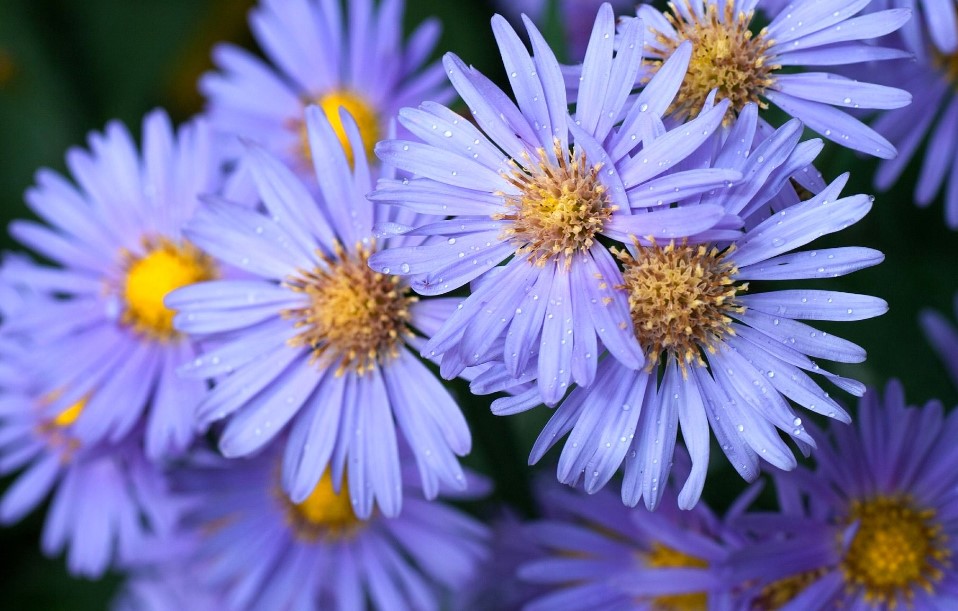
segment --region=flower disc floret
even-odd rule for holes
[[[948,563],[951,553],[940,525],[935,521],[935,510],[918,508],[908,497],[891,497],[880,496],[864,500],[856,500],[851,507],[848,521],[857,523],[857,530],[843,560],[842,569],[846,582],[862,588],[865,599],[873,604],[892,605],[901,597],[911,599],[916,588],[931,592],[934,583],[943,579],[942,567]]]
[[[538,159],[533,163],[529,154],[524,154],[526,167],[517,169],[507,178],[520,192],[506,197],[507,213],[496,214],[493,218],[511,221],[511,226],[505,230],[504,238],[512,238],[519,246],[517,254],[528,254],[529,261],[541,266],[551,259],[564,255],[569,266],[573,254],[588,250],[617,207],[610,205],[606,189],[597,179],[601,164],[589,166],[584,155],[575,156],[563,150],[557,141],[554,146],[554,161],[543,148],[538,149]]]
[[[287,280],[286,285],[294,291],[306,294],[310,300],[307,306],[287,312],[288,316],[297,319],[296,325],[304,330],[289,342],[294,346],[309,346],[313,352],[313,360],[327,366],[338,363],[336,375],[342,375],[349,369],[361,375],[376,365],[398,357],[403,336],[412,337],[408,324],[411,318],[409,306],[417,300],[396,276],[387,276],[370,268],[367,261],[375,248],[357,244],[355,253],[348,253],[337,243],[334,249],[334,257],[318,253],[324,265],[308,271],[302,270]]]
[[[749,28],[755,12],[737,12],[733,2],[727,2],[720,8],[715,4],[708,4],[704,15],[699,17],[689,9],[687,18],[670,2],[671,13],[665,16],[675,29],[678,36],[670,37],[656,31],[656,40],[664,49],[666,58],[685,40],[693,42],[693,49],[687,72],[672,108],[673,112],[680,118],[696,116],[704,106],[711,91],[717,88],[719,99],[730,99],[733,113],[740,112],[747,103],[755,103],[764,109],[768,105],[761,100],[765,90],[773,84],[772,73],[780,67],[771,61],[769,50],[773,43],[764,29],[756,36]]]
[[[738,271],[735,264],[725,259],[733,248],[721,251],[717,248],[671,241],[664,247],[654,243],[647,247],[634,240],[635,256],[623,250],[614,251],[624,267],[623,275],[624,283],[619,287],[627,292],[635,334],[646,355],[649,370],[658,362],[663,351],[670,358],[674,358],[683,369],[692,363],[703,366],[702,349],[714,353],[716,344],[725,336],[735,335],[730,314],[745,311],[735,300],[737,293],[747,291],[747,284],[735,284],[734,277]]]
[[[123,287],[123,296],[126,307],[122,315],[122,322],[140,333],[155,339],[168,340],[178,336],[173,326],[174,310],[165,306],[164,299],[170,292],[188,285],[213,279],[217,274],[216,266],[212,259],[188,242],[177,243],[164,238],[143,240],[146,254],[139,258],[125,251],[122,256],[125,260],[125,277]]]

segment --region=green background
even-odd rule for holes
[[[64,153],[69,147],[83,144],[89,130],[100,130],[109,119],[118,118],[138,133],[142,115],[156,106],[166,107],[176,120],[183,120],[203,107],[194,85],[199,74],[209,68],[209,48],[221,39],[251,45],[244,18],[251,0],[0,0],[0,212],[4,225],[12,218],[29,216],[21,197],[39,166],[64,171]],[[875,385],[895,376],[904,380],[909,400],[918,404],[937,397],[954,406],[958,394],[917,327],[917,313],[928,306],[953,316],[952,297],[958,286],[958,241],[944,226],[941,198],[927,209],[917,209],[911,199],[917,169],[913,167],[891,193],[878,194],[873,212],[855,227],[822,241],[822,245],[865,245],[884,251],[887,258],[881,266],[833,281],[800,285],[878,295],[890,303],[890,313],[876,320],[822,327],[865,346],[870,356],[866,364],[833,369]],[[46,559],[38,553],[42,508],[16,527],[0,529],[0,607],[14,609],[104,609],[119,580],[114,575],[101,582],[73,581],[64,571],[62,559]],[[497,419],[488,413],[488,398],[470,398],[461,384],[456,385],[474,432],[474,452],[467,462],[497,480],[496,499],[510,501],[527,512],[531,509],[525,457],[548,412],[544,408],[509,419]],[[452,50],[501,83],[503,75],[488,23],[492,5],[476,0],[408,0],[406,27],[437,14],[445,25],[440,50]],[[828,179],[852,170],[852,181],[845,193],[872,192],[870,182],[876,163],[829,145],[818,166]],[[722,508],[744,486],[716,451],[705,499]],[[557,40],[555,27],[547,27],[550,40]],[[3,235],[4,250],[16,247]]]

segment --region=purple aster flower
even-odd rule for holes
[[[627,508],[607,490],[588,498],[583,493],[552,484],[540,496],[549,516],[526,526],[527,536],[535,542],[534,552],[538,557],[520,567],[518,576],[546,590],[523,608],[528,611],[549,610],[633,609],[651,611],[681,609],[731,609],[729,582],[723,578],[727,557],[743,543],[740,536],[702,504],[689,511],[679,511],[672,490],[660,511],[653,513],[643,508]],[[737,500],[727,513],[726,520],[735,519],[760,489],[754,488]]]
[[[797,462],[778,431],[793,439],[804,452],[814,444],[786,398],[816,413],[848,422],[848,415],[806,372],[821,374],[845,391],[862,393],[863,385],[824,371],[811,357],[841,362],[863,362],[866,352],[855,344],[808,326],[801,320],[861,320],[885,313],[888,304],[878,298],[840,292],[796,289],[748,294],[749,281],[791,280],[835,277],[880,263],[884,255],[872,249],[849,247],[792,251],[861,219],[872,206],[871,196],[839,197],[849,175],[842,176],[806,202],[795,203],[769,216],[769,202],[778,196],[794,174],[809,166],[821,149],[821,140],[798,144],[803,126],[794,119],[755,147],[750,146],[758,126],[756,105],[747,105],[711,161],[738,169],[747,179],[734,187],[705,194],[701,200],[745,219],[747,229],[711,242],[670,241],[644,244],[637,240],[616,254],[623,268],[622,282],[612,289],[627,297],[634,334],[645,355],[646,367],[632,371],[614,358],[601,359],[594,385],[573,389],[544,428],[531,452],[531,464],[569,432],[558,463],[558,480],[572,484],[584,477],[584,489],[591,494],[606,484],[624,462],[623,502],[634,506],[642,497],[650,510],[657,505],[667,479],[679,426],[693,463],[690,476],[678,497],[682,508],[692,508],[700,496],[709,461],[709,427],[737,471],[749,481],[758,475],[760,458],[784,469],[793,468]],[[493,402],[493,412],[507,415],[535,407],[539,399],[527,391]],[[494,366],[473,381],[473,392],[488,393],[515,383]],[[528,380],[534,372],[526,372],[519,380]]]
[[[194,435],[193,410],[207,389],[203,382],[181,380],[175,373],[176,366],[195,357],[194,346],[173,328],[173,312],[162,304],[164,295],[175,288],[216,276],[220,272],[211,259],[182,236],[181,229],[198,204],[197,194],[215,191],[221,181],[220,166],[205,122],[196,119],[174,132],[166,113],[154,111],[143,121],[143,151],[140,155],[127,129],[112,121],[103,133],[90,134],[90,151],[72,148],[65,159],[78,186],[49,170],[39,171],[36,186],[26,192],[27,205],[48,225],[32,221],[13,221],[10,234],[55,265],[42,267],[21,257],[7,257],[2,270],[2,282],[37,295],[30,305],[3,319],[2,334],[27,342],[31,348],[24,356],[24,370],[37,381],[36,395],[54,397],[49,410],[56,415],[82,400],[88,401],[71,430],[86,446],[107,439],[113,444],[135,431],[144,436],[147,455],[154,459],[175,454],[190,444]]]
[[[443,598],[468,582],[486,551],[487,530],[480,523],[446,504],[415,498],[420,491],[406,478],[407,495],[400,516],[389,518],[378,512],[367,520],[358,519],[345,490],[338,492],[328,471],[302,502],[293,504],[284,493],[279,478],[281,453],[269,451],[256,458],[185,470],[179,477],[181,490],[196,501],[194,510],[185,516],[183,527],[196,535],[199,541],[194,574],[208,587],[225,589],[226,609],[264,610],[283,609],[438,609]]]
[[[50,496],[52,500],[46,518],[41,544],[44,554],[55,556],[66,550],[68,570],[73,574],[98,579],[110,566],[121,566],[136,559],[138,553],[170,533],[179,508],[167,493],[164,477],[142,454],[136,444],[128,441],[116,446],[83,444],[73,433],[75,423],[90,401],[83,400],[59,412],[49,410],[54,397],[35,395],[26,383],[33,377],[22,366],[23,352],[5,343],[0,350],[4,362],[0,378],[0,476],[22,470],[4,494],[0,506],[0,523],[14,524]]]
[[[350,0],[346,5],[348,14],[344,16],[341,2],[329,0],[263,0],[249,15],[253,34],[271,64],[238,47],[223,44],[214,50],[214,59],[222,72],[204,75],[199,86],[208,99],[208,111],[213,127],[224,135],[239,136],[258,142],[289,165],[308,174],[312,166],[304,113],[308,105],[317,104],[324,110],[351,161],[353,157],[338,110],[344,107],[358,123],[368,157],[374,145],[387,131],[390,121],[401,107],[429,99],[448,99],[441,66],[426,63],[441,32],[435,19],[421,24],[404,45],[402,38],[403,0],[382,0],[376,7],[373,0]]]
[[[324,472],[330,469],[338,490],[348,463],[350,491],[356,513],[364,518],[372,513],[374,499],[387,516],[397,515],[401,502],[398,426],[418,465],[427,495],[436,495],[440,481],[452,487],[465,485],[457,457],[469,452],[472,438],[454,398],[406,345],[419,349],[424,341],[413,329],[428,336],[455,307],[455,299],[418,301],[399,278],[375,272],[366,262],[379,245],[372,237],[374,223],[418,223],[416,213],[375,211],[365,196],[371,188],[370,169],[365,157],[357,157],[352,170],[333,127],[319,106],[306,110],[321,205],[282,162],[257,146],[252,147],[247,160],[265,212],[219,200],[210,201],[187,230],[191,240],[221,260],[248,272],[250,279],[213,281],[189,286],[167,298],[168,305],[180,311],[175,320],[177,328],[198,338],[216,338],[221,344],[184,366],[183,373],[193,378],[219,378],[216,385],[197,410],[202,426],[229,417],[218,443],[221,450],[229,458],[253,454],[285,428],[290,431],[283,463],[283,487],[296,503],[308,497]],[[357,124],[345,111],[342,118],[351,144],[363,145]],[[399,237],[384,242],[417,243],[422,239]]]
[[[899,148],[899,156],[892,160],[882,162],[875,176],[876,188],[886,191],[896,183],[912,160],[923,156],[920,173],[916,184],[914,197],[918,206],[928,206],[943,190],[944,194],[946,223],[952,229],[958,229],[958,153],[955,135],[958,131],[958,51],[943,53],[933,46],[931,32],[919,22],[912,22],[902,30],[901,34],[915,54],[915,59],[886,62],[878,66],[867,66],[859,71],[864,77],[902,87],[914,96],[914,104],[907,109],[893,110],[878,117],[873,123],[873,128]],[[940,0],[934,4],[946,5],[946,0]],[[955,26],[958,20],[953,19],[949,23]],[[926,141],[923,155],[920,150]]]
[[[454,376],[465,367],[500,359],[515,377],[532,362],[544,402],[555,405],[572,381],[588,386],[595,376],[599,342],[630,370],[645,364],[627,323],[627,297],[613,288],[622,282],[620,270],[600,238],[624,241],[637,234],[644,241],[702,234],[728,218],[717,205],[669,206],[672,202],[694,201],[703,192],[726,188],[741,177],[737,170],[677,168],[717,129],[729,103],[720,103],[689,123],[667,131],[660,120],[679,85],[691,54],[691,45],[682,45],[639,95],[628,101],[641,61],[641,29],[637,21],[624,30],[619,53],[613,53],[614,16],[607,3],[600,9],[586,56],[574,117],[570,117],[567,94],[556,58],[534,25],[525,20],[535,55],[530,54],[502,16],[491,21],[517,102],[451,53],[443,59],[452,83],[470,108],[478,126],[435,103],[400,111],[400,121],[423,142],[389,140],[376,145],[381,160],[419,176],[411,180],[381,180],[370,198],[402,210],[453,216],[448,220],[404,228],[407,235],[431,236],[423,245],[386,249],[369,260],[375,270],[410,277],[414,290],[425,295],[447,293],[472,281],[472,292],[426,346],[426,355],[443,355],[443,376]]]
[[[958,389],[958,329],[942,315],[935,311],[928,309],[921,312],[920,321],[926,338],[938,355],[949,374],[955,388]],[[958,318],[958,293],[954,299],[954,309],[956,318]]]
[[[849,148],[883,158],[893,158],[897,152],[890,142],[843,109],[892,109],[907,106],[912,96],[901,89],[851,80],[828,71],[792,73],[791,68],[842,65],[904,57],[903,51],[874,46],[867,42],[896,30],[910,18],[911,10],[893,9],[855,17],[871,0],[797,0],[781,6],[767,7],[758,0],[676,0],[665,15],[649,5],[638,6],[637,15],[653,35],[645,38],[647,54],[653,58],[668,58],[683,42],[692,41],[694,49],[687,73],[671,110],[679,118],[696,115],[713,89],[718,89],[718,99],[730,100],[733,114],[742,110],[747,103],[774,104],[826,138]],[[768,26],[756,32],[752,29],[755,7],[771,9]]]
[[[958,433],[958,411],[946,416],[937,401],[920,408],[906,407],[902,386],[894,381],[887,386],[883,400],[873,391],[868,392],[859,405],[857,426],[832,428],[816,452],[816,469],[774,474],[780,501],[780,514],[745,514],[740,524],[755,533],[756,543],[745,546],[729,560],[731,579],[746,585],[741,608],[810,609],[840,608],[863,609],[884,608],[949,609],[958,604],[958,574],[954,566],[958,543],[958,452],[953,441]]]

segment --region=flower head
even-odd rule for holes
[[[174,132],[167,116],[159,110],[147,116],[143,125],[143,151],[140,155],[128,131],[118,123],[110,123],[104,133],[90,135],[90,150],[72,149],[66,159],[77,186],[47,169],[37,173],[37,185],[26,192],[27,205],[48,224],[17,220],[10,225],[10,234],[54,264],[46,267],[17,256],[5,259],[1,280],[9,287],[29,293],[30,303],[5,314],[1,334],[31,347],[23,357],[38,396],[50,397],[50,410],[57,414],[85,400],[85,408],[77,415],[73,433],[87,445],[107,440],[114,444],[129,435],[145,436],[146,453],[153,459],[178,454],[194,439],[193,410],[206,390],[204,383],[179,379],[174,369],[195,356],[194,345],[172,327],[174,312],[163,303],[164,296],[176,288],[217,277],[223,270],[182,234],[182,226],[192,215],[201,193],[215,192],[221,181],[219,161],[205,123],[197,119]]]
[[[626,508],[607,490],[590,497],[553,485],[539,494],[548,517],[525,526],[526,536],[534,542],[533,553],[537,556],[519,567],[519,577],[541,586],[541,594],[523,608],[532,611],[560,608],[574,610],[605,608],[664,610],[696,610],[729,608],[731,587],[723,577],[726,558],[741,545],[739,535],[702,504],[690,512],[679,511],[675,504],[674,490],[668,493],[668,500],[659,512],[653,513],[643,508]],[[753,495],[749,494],[729,510],[726,520],[734,519]]]
[[[440,481],[453,488],[465,484],[457,458],[470,450],[469,429],[456,403],[409,347],[419,348],[429,333],[455,308],[455,301],[444,299],[419,302],[404,281],[368,267],[367,260],[378,248],[391,242],[418,243],[422,238],[397,237],[378,242],[373,236],[374,223],[417,222],[416,214],[375,212],[365,197],[371,186],[370,166],[362,156],[350,165],[333,126],[320,107],[312,107],[306,112],[318,186],[319,203],[292,171],[260,147],[252,147],[246,159],[262,202],[262,211],[220,200],[210,201],[186,231],[192,241],[222,261],[248,272],[248,279],[214,281],[192,285],[172,294],[165,302],[180,312],[174,320],[177,329],[196,338],[219,338],[220,344],[185,365],[182,372],[192,378],[215,378],[218,382],[197,411],[202,425],[229,418],[219,440],[220,449],[229,457],[252,455],[283,430],[289,430],[282,470],[284,489],[296,504],[305,502],[326,472],[337,487],[348,478],[352,511],[364,518],[372,514],[374,499],[387,516],[398,514],[402,498],[398,427],[419,467],[427,495],[436,495]],[[363,146],[359,126],[344,110],[341,119],[354,149]]]
[[[958,530],[955,516],[956,455],[953,443],[958,417],[944,415],[937,401],[920,408],[906,407],[901,385],[890,382],[882,399],[872,390],[860,402],[857,427],[833,427],[828,436],[820,435],[815,469],[775,474],[782,514],[744,516],[742,525],[755,533],[755,543],[743,547],[729,562],[736,580],[744,584],[744,600],[777,602],[775,608],[831,608],[835,607],[932,608],[953,604],[958,578],[953,568]]]
[[[324,475],[304,502],[292,503],[281,488],[279,452],[268,451],[253,459],[215,463],[204,467],[186,469],[177,476],[182,493],[198,499],[194,511],[187,512],[181,525],[185,532],[194,534],[198,544],[192,560],[193,574],[206,588],[222,592],[228,608],[257,609],[316,608],[367,608],[366,599],[372,608],[438,608],[443,597],[468,582],[485,553],[487,532],[481,524],[444,503],[414,498],[418,487],[405,483],[409,493],[400,516],[390,518],[378,513],[363,521],[353,512],[346,488],[337,489],[330,475]]]
[[[815,159],[822,142],[799,143],[802,125],[794,120],[751,147],[757,125],[757,107],[747,105],[726,139],[696,162],[729,164],[750,180],[706,195],[701,199],[745,220],[746,231],[730,230],[714,241],[635,241],[616,252],[624,271],[615,290],[627,298],[634,337],[647,358],[645,367],[632,371],[612,357],[600,361],[594,385],[578,387],[565,399],[541,433],[529,459],[534,463],[565,434],[570,433],[558,462],[558,480],[571,484],[584,478],[584,489],[591,494],[603,486],[624,462],[623,502],[634,506],[643,496],[649,509],[656,507],[666,481],[679,426],[694,463],[678,501],[685,509],[694,505],[701,493],[709,458],[709,427],[734,466],[746,480],[758,476],[760,458],[785,470],[795,467],[795,459],[779,434],[780,430],[806,450],[815,444],[785,398],[818,413],[848,421],[847,413],[805,372],[821,374],[843,389],[860,394],[863,386],[822,370],[811,358],[848,362],[864,361],[864,349],[807,325],[800,320],[860,320],[885,313],[888,304],[874,297],[819,290],[755,291],[750,282],[836,277],[881,262],[882,254],[866,248],[835,248],[792,251],[859,220],[870,209],[872,198],[862,195],[840,198],[847,174],[803,203],[789,200],[798,196],[785,186]],[[516,381],[503,375],[502,368],[494,366],[473,381],[473,391],[485,393],[509,388]],[[527,391],[493,402],[494,413],[513,413],[534,407],[539,402]],[[530,380],[532,371],[517,379]]]
[[[0,381],[4,391],[0,396],[0,474],[5,476],[22,470],[5,492],[0,503],[0,524],[14,524],[50,497],[41,543],[43,552],[51,557],[66,552],[67,568],[73,575],[99,579],[109,568],[123,567],[136,560],[145,548],[163,540],[172,530],[178,507],[168,494],[164,476],[143,456],[142,449],[130,439],[116,445],[83,443],[74,433],[75,424],[92,399],[83,399],[65,409],[50,411],[56,397],[39,395],[32,389],[35,379],[23,368],[24,350],[6,343],[0,349],[5,365]]]
[[[642,368],[644,361],[627,325],[627,295],[615,290],[623,278],[603,240],[626,241],[636,234],[643,242],[706,234],[721,222],[731,222],[717,205],[685,205],[705,192],[726,189],[741,175],[732,169],[678,169],[718,127],[728,103],[715,105],[687,124],[667,130],[661,121],[689,60],[692,45],[682,45],[638,96],[629,97],[641,62],[641,30],[637,22],[626,28],[617,54],[613,49],[615,19],[608,4],[601,7],[593,30],[573,117],[558,61],[531,22],[526,22],[533,49],[532,56],[502,17],[493,17],[493,28],[517,102],[450,53],[444,62],[452,82],[471,110],[478,126],[434,103],[400,111],[400,121],[423,142],[387,140],[376,147],[383,161],[419,176],[408,181],[381,180],[371,198],[396,209],[454,216],[444,221],[400,228],[405,235],[431,236],[423,245],[385,249],[369,258],[375,270],[409,277],[412,288],[424,295],[445,293],[472,282],[472,292],[426,346],[428,356],[442,355],[443,376],[455,376],[467,366],[500,360],[515,378],[532,364],[544,402],[557,403],[572,382],[587,386],[594,379],[600,342],[629,369]]]
[[[911,15],[908,9],[892,9],[856,17],[868,1],[834,0],[792,2],[784,6],[761,6],[771,11],[769,24],[757,32],[753,25],[756,0],[674,0],[665,14],[648,5],[639,5],[636,16],[652,34],[646,38],[646,53],[653,59],[648,70],[654,74],[661,60],[668,58],[683,42],[692,41],[694,50],[688,70],[670,110],[679,119],[697,114],[712,91],[718,89],[718,99],[731,101],[726,124],[749,103],[766,108],[769,101],[831,141],[850,148],[883,158],[895,157],[893,144],[842,109],[894,109],[908,105],[912,96],[901,89],[847,79],[831,72],[790,73],[782,68],[841,65],[904,57],[904,52],[874,46],[866,42],[900,28]]]
[[[251,139],[308,176],[312,154],[306,126],[305,109],[314,103],[324,111],[351,164],[359,150],[363,156],[371,156],[373,145],[387,133],[389,122],[401,107],[428,99],[446,99],[441,66],[425,64],[439,36],[439,25],[432,20],[421,25],[404,44],[402,40],[402,2],[398,0],[356,0],[346,3],[348,13],[343,16],[341,3],[312,0],[264,0],[250,13],[250,25],[270,64],[233,45],[217,46],[213,57],[222,71],[205,75],[199,86],[208,99],[208,111],[213,126],[221,133]],[[340,119],[341,107],[352,116],[362,136],[363,146],[355,150]]]

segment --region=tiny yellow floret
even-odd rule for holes
[[[187,241],[179,244],[163,238],[155,240],[144,240],[145,255],[138,257],[126,252],[124,254],[126,273],[122,292],[126,308],[122,315],[122,322],[130,326],[136,331],[154,339],[168,340],[178,336],[173,327],[174,311],[165,306],[164,297],[174,290],[195,283],[216,278],[216,269],[213,260]]]
[[[376,108],[364,97],[355,91],[345,90],[335,90],[309,101],[320,106],[324,112],[345,151],[350,166],[354,166],[354,153],[348,139],[340,114],[340,108],[344,108],[355,120],[364,146],[367,159],[372,159],[374,146],[382,137],[382,129]],[[312,158],[305,119],[297,124],[300,138],[301,155],[306,162],[312,163]]]

